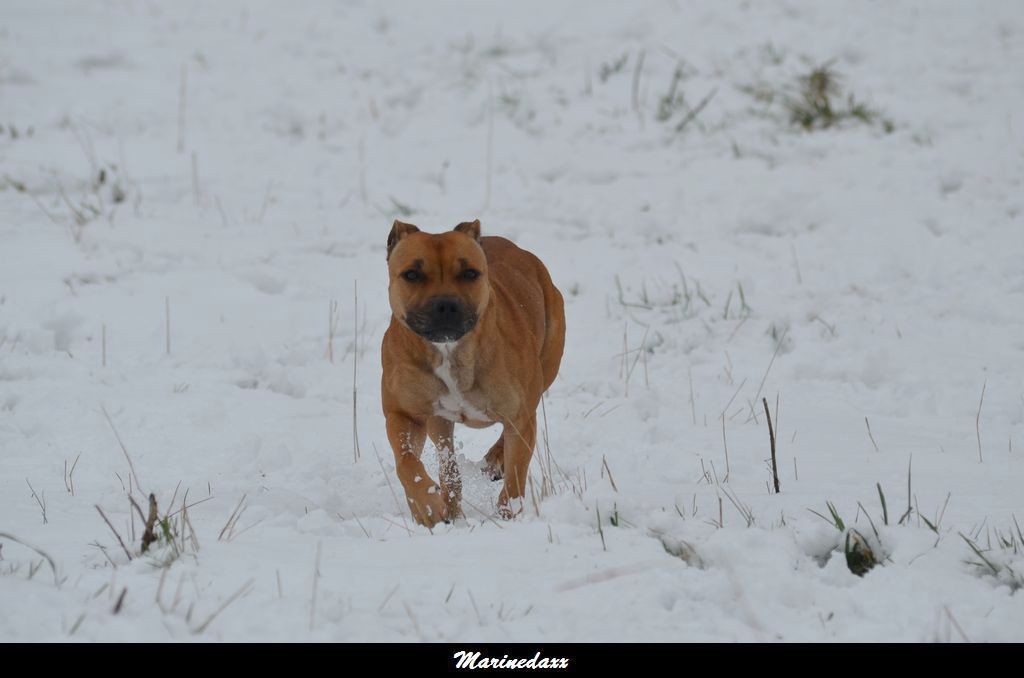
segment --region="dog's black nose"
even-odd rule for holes
[[[435,322],[442,325],[456,325],[461,323],[464,313],[462,305],[458,299],[452,298],[438,298],[433,301],[430,308],[430,315]]]
[[[435,297],[427,301],[417,309],[407,314],[406,321],[408,327],[421,336],[432,342],[444,342],[457,341],[475,326],[477,319],[474,309],[456,297]]]

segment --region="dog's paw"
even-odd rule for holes
[[[438,486],[433,486],[424,493],[408,498],[409,505],[413,516],[417,523],[426,527],[431,528],[440,522],[448,523],[453,516]]]
[[[499,495],[498,502],[498,513],[501,518],[505,520],[510,520],[524,511],[524,502],[522,497],[509,498],[506,490],[504,488]]]
[[[481,471],[493,481],[501,480],[504,475],[503,467],[504,457],[504,448],[501,439],[493,445],[485,456],[481,463]]]
[[[483,461],[480,467],[482,473],[492,481],[500,481],[503,477],[503,471],[500,465],[496,464],[493,464]]]

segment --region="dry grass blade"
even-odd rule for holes
[[[73,497],[75,493],[73,475],[77,466],[77,464],[81,456],[80,452],[76,457],[69,472],[67,468],[67,463],[66,459],[64,464],[65,468],[65,476],[64,478],[66,489]]]
[[[130,562],[132,560],[132,556],[118,532],[113,526],[98,504],[94,506],[110,529],[114,534],[127,557]]]
[[[45,500],[45,495],[42,500],[32,486],[28,479],[26,477],[26,483],[30,489],[31,495],[36,501],[41,511],[43,522],[44,525],[48,523]]]
[[[485,512],[464,498],[461,501],[479,513],[489,521],[493,524],[500,529],[504,529],[502,525],[495,520],[493,516]]]
[[[689,397],[691,413],[691,418],[693,426],[697,425],[696,411],[695,406],[695,397],[692,374],[692,366],[688,366]]]
[[[35,552],[44,558],[51,568],[53,574],[55,586],[59,586],[60,584],[55,563],[51,557],[45,552],[37,547],[30,544],[8,533],[0,532],[0,539],[6,539],[19,544]]]
[[[121,611],[127,592],[127,586],[122,591],[118,598],[112,611],[112,615],[116,615]]]
[[[970,643],[970,640],[960,625],[957,621],[953,616],[948,606],[944,606],[944,610],[949,620],[958,633],[965,642]]]
[[[194,507],[195,506],[206,502],[216,498],[212,496],[207,497],[197,501],[190,504],[184,505],[179,509],[168,514],[166,517],[169,518],[176,516],[176,515]]]
[[[103,405],[100,409],[103,413],[129,465],[131,472],[135,479],[136,485],[141,485],[139,477],[125,445],[118,432],[109,414]]]
[[[80,627],[86,616],[86,613],[82,612],[79,616],[74,623],[67,634],[72,637]]]
[[[406,601],[403,601],[403,606],[407,614],[412,622],[414,630],[417,636],[422,640],[426,639],[418,622],[410,607]]]
[[[382,601],[378,607],[378,614],[381,613],[386,605],[397,591],[400,588],[401,582],[398,582],[385,597]]]
[[[643,117],[640,110],[640,82],[646,54],[646,50],[640,50],[636,65],[634,69],[631,92],[631,101],[632,109],[643,125]]]
[[[362,523],[357,515],[353,514],[352,518],[353,518],[364,534],[368,538],[372,538],[371,534],[365,527]],[[336,513],[340,520],[346,520],[341,513]]]
[[[707,94],[682,120],[676,127],[675,130],[678,133],[683,131],[687,125],[688,125],[700,115],[706,107],[717,94],[717,87]]]
[[[770,413],[768,403],[766,398],[762,398],[764,410],[766,415],[770,438],[772,469],[774,485],[774,489],[776,494],[780,493],[780,483],[778,473],[776,454],[776,441]]]
[[[402,518],[403,523],[403,527],[411,537],[412,532],[408,526],[401,504],[393,487],[390,474],[385,469],[379,451],[376,447],[375,443],[372,444],[378,463],[385,478],[399,514]],[[407,505],[404,511],[411,511]]]
[[[222,540],[226,533],[230,536],[231,532],[241,515],[240,511],[247,496],[247,494],[243,494],[242,498],[241,498],[219,534],[218,541]]]
[[[878,446],[873,436],[868,418],[865,416],[864,420],[866,425],[868,435],[876,452],[880,451]]]
[[[759,398],[771,369],[778,354],[781,349],[788,334],[788,327],[778,339],[777,344],[767,368],[764,374],[754,397],[754,403]],[[755,418],[753,407],[751,407],[751,418]]]
[[[219,607],[198,627],[192,632],[196,634],[202,633],[214,620],[220,614],[237,599],[249,591],[252,585],[254,580],[250,579],[237,592],[233,594]]]
[[[311,597],[310,620],[309,625],[310,631],[314,631],[315,621],[317,596],[318,588],[318,584],[320,577],[320,566],[322,551],[322,542],[317,541],[317,545],[313,575],[312,593]]]
[[[901,525],[911,517],[912,513],[912,455],[911,455],[908,462],[908,481],[907,486],[908,490],[907,507],[906,512],[901,517],[897,523]]]
[[[726,422],[724,414],[720,418],[722,425],[722,432],[723,444],[726,466],[726,472],[724,482],[728,482],[731,473],[729,456],[726,433]]]
[[[989,559],[985,557],[983,553],[976,543],[962,533],[958,533],[961,537],[975,554],[991,571],[994,575],[998,575],[1000,573],[1000,569],[993,564]]]
[[[867,510],[862,503],[858,501],[858,509],[863,512],[867,519],[879,544],[881,544],[881,538],[879,533],[870,515]]]
[[[723,485],[719,487],[741,515],[745,522],[747,527],[752,527],[755,523],[755,517],[751,509],[738,500],[738,498],[733,496]]]
[[[987,383],[987,378],[983,384],[983,385],[983,386],[976,416],[976,432],[978,449],[979,463],[983,462],[981,441],[980,434],[980,419]]]
[[[602,459],[603,470],[607,472],[609,481],[614,491],[618,492],[617,486],[612,475],[612,474],[606,458],[603,454]]]
[[[334,362],[333,344],[337,329],[338,311],[338,302],[332,299],[329,303],[328,332],[328,337],[326,355],[330,363]]]
[[[732,396],[723,408],[722,407],[721,416],[724,418],[729,408],[739,393],[745,385],[747,380],[748,379],[744,378],[734,392]]]

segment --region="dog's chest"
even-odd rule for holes
[[[471,424],[485,424],[494,421],[475,402],[479,402],[480,395],[471,391],[460,390],[458,368],[453,356],[456,344],[452,343],[439,343],[434,345],[441,354],[441,363],[434,368],[434,374],[442,383],[441,393],[434,404],[434,414],[456,423]]]

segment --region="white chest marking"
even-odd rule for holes
[[[442,395],[435,404],[435,414],[451,421],[460,423],[466,420],[480,422],[490,422],[491,418],[486,414],[475,407],[466,399],[459,389],[452,368],[452,354],[457,344],[453,342],[433,343],[434,347],[441,353],[442,363],[433,370],[435,374],[445,385],[448,392]]]

